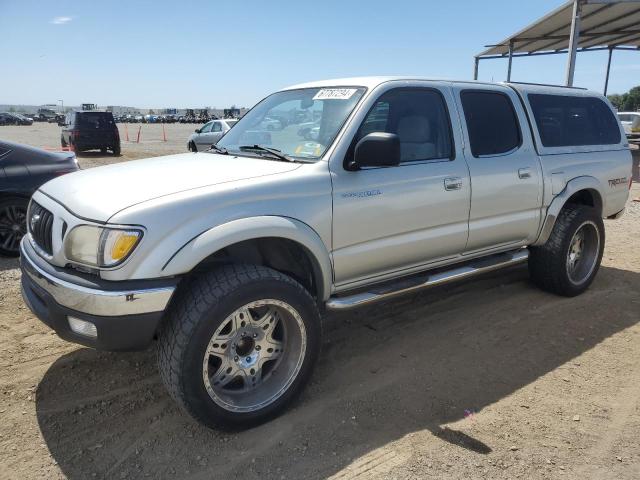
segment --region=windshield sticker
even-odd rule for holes
[[[350,98],[358,90],[355,88],[329,88],[319,90],[313,98],[313,100],[346,100]]]

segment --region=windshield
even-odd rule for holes
[[[345,121],[365,92],[364,88],[350,87],[352,88],[311,88],[278,92],[264,99],[235,124],[231,130],[217,142],[218,146],[227,149],[230,153],[246,155],[260,153],[255,151],[248,152],[240,147],[259,145],[277,150],[289,157],[306,160],[316,160],[321,157],[333,141]]]

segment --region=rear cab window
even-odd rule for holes
[[[601,98],[582,95],[569,95],[534,93],[528,93],[527,97],[538,134],[540,143],[543,148],[538,150],[553,149],[573,149],[577,151],[597,151],[617,146],[621,143],[622,137],[618,120],[609,106]]]

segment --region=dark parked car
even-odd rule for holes
[[[59,153],[54,153],[31,147],[0,140],[0,255],[15,256],[19,255],[19,243],[27,228],[25,222],[29,198],[41,185],[58,176],[78,170],[78,165],[74,154],[69,152]]]
[[[116,155],[120,155],[121,150],[119,132],[111,112],[91,111],[75,111],[67,114],[64,121],[58,124],[62,126],[61,139],[61,143],[62,147],[72,147],[74,151],[78,153],[88,150],[98,149],[105,153],[110,150]]]
[[[0,112],[0,125],[33,125],[33,119],[24,116],[20,114],[7,112]]]

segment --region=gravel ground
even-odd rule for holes
[[[153,351],[119,354],[98,352],[61,341],[31,315],[20,299],[18,262],[0,258],[0,478],[119,478],[260,479],[373,478],[377,479],[470,478],[497,479],[512,478],[640,479],[640,235],[640,202],[629,202],[626,215],[617,221],[606,221],[607,241],[602,267],[590,291],[576,298],[560,298],[537,290],[528,282],[526,268],[514,268],[471,281],[351,313],[327,317],[323,352],[311,385],[290,411],[266,425],[240,432],[214,431],[197,425],[178,410],[164,390],[155,368]],[[157,142],[158,125],[144,125],[142,144],[123,143],[123,155],[117,161],[183,151],[192,125],[167,125],[168,142]],[[33,127],[0,127],[0,137],[40,146],[57,145],[58,127],[41,124]],[[83,168],[113,161],[113,157],[81,156]],[[634,184],[632,198],[640,198],[640,188]]]

